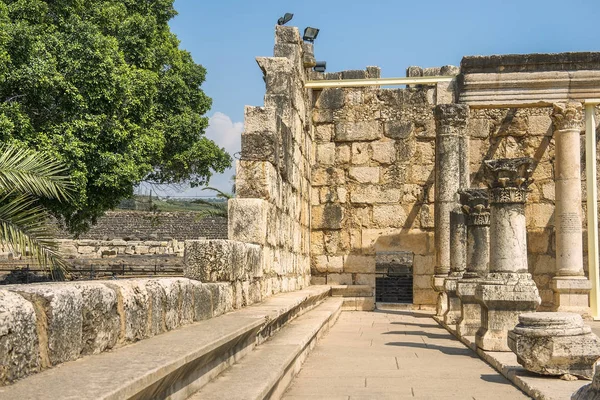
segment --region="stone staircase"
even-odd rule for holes
[[[203,398],[252,399],[277,398],[283,393],[317,340],[334,324],[342,309],[343,299],[331,296],[331,286],[312,286],[306,289],[274,296],[259,304],[191,325],[108,352],[83,358],[62,364],[4,387],[0,387],[0,399],[39,399],[43,398],[62,399],[191,399]]]

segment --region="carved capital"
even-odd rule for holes
[[[459,191],[462,208],[467,217],[466,220],[467,225],[474,226],[489,226],[490,220],[488,193],[488,189],[468,189]]]
[[[567,102],[553,103],[553,111],[551,116],[555,130],[577,129],[581,129],[583,116],[582,109],[582,105],[580,102],[571,101]]]
[[[444,128],[458,128],[462,129],[466,128],[469,115],[469,106],[462,104],[443,104],[435,106],[434,114],[438,130],[444,130]]]
[[[528,189],[527,188],[507,187],[498,187],[496,188],[491,188],[489,194],[489,201],[493,204],[520,203],[524,204],[526,202]]]
[[[528,186],[534,181],[531,177],[535,160],[528,157],[521,157],[523,158],[484,160],[485,170],[485,178],[490,189],[499,188],[499,189],[512,188],[527,191]]]

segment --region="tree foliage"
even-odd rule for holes
[[[65,170],[63,165],[45,154],[28,149],[19,148],[8,145],[0,145],[0,244],[16,252],[24,254],[28,253],[34,257],[40,265],[48,266],[54,279],[63,277],[67,265],[59,255],[57,244],[53,238],[53,226],[49,222],[50,218],[46,209],[38,203],[39,198],[43,197],[61,201],[70,200],[70,191],[72,186],[70,180],[65,174]]]
[[[176,13],[171,0],[0,0],[0,141],[48,152],[67,167],[74,184],[73,200],[67,203],[51,201],[46,205],[57,215],[62,215],[71,231],[80,231],[106,210],[115,207],[119,201],[132,195],[134,186],[143,180],[159,183],[190,182],[193,186],[206,185],[213,171],[221,172],[231,164],[231,158],[224,150],[202,135],[209,121],[203,115],[210,109],[211,101],[200,88],[207,71],[193,61],[189,52],[179,49],[179,42],[167,24]]]

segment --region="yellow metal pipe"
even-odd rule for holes
[[[305,88],[310,89],[317,89],[353,87],[385,86],[408,85],[433,85],[439,82],[450,82],[456,78],[456,76],[430,76],[426,77],[387,78],[359,79],[325,80],[317,80],[307,81],[305,84]]]

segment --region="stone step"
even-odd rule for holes
[[[309,312],[291,322],[263,344],[257,347],[248,355],[192,396],[189,400],[219,400],[223,399],[236,400],[277,399],[281,397],[294,377],[300,370],[302,364],[317,341],[336,321],[342,310],[343,298],[329,298]]]
[[[194,324],[108,352],[83,358],[62,364],[17,382],[11,386],[0,387],[0,399],[39,399],[43,398],[62,399],[162,399],[168,397],[173,400],[186,399],[220,373],[252,351],[256,345],[261,343],[290,321],[315,307],[330,295],[330,286],[312,286],[306,289],[274,296],[259,304]]]
[[[331,288],[331,293],[332,297],[344,297],[343,308],[344,311],[372,311],[375,307],[375,301],[373,289],[370,285],[333,285]]]

